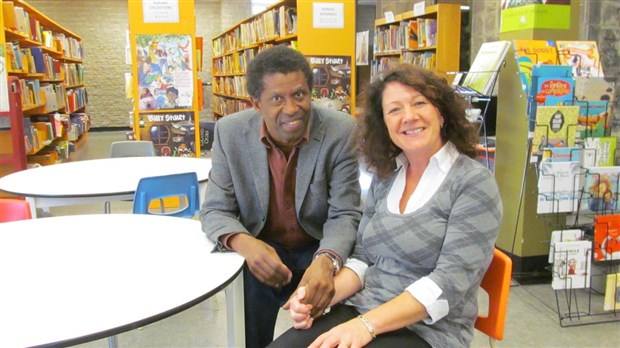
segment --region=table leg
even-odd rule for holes
[[[117,336],[111,336],[107,338],[108,342],[108,347],[111,348],[117,348],[118,346]]]
[[[35,197],[25,197],[25,200],[28,201],[30,207],[32,219],[37,218],[37,214],[36,199]]]
[[[228,347],[245,347],[245,326],[244,307],[243,284],[243,272],[240,272],[238,276],[225,289],[227,316],[228,340]]]

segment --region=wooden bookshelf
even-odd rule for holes
[[[421,66],[445,76],[450,82],[453,76],[447,73],[459,71],[461,14],[459,4],[442,3],[426,7],[423,14],[414,14],[414,10],[395,15],[393,21],[389,21],[384,18],[375,19],[375,26],[374,59],[372,63],[371,75],[374,76],[399,63],[410,63]],[[414,20],[418,36],[417,44],[409,46],[408,39],[410,28],[408,24]]]
[[[4,48],[5,60],[9,89],[16,94],[17,102],[12,104],[8,112],[0,113],[0,118],[12,118],[11,127],[4,127],[0,135],[0,143],[11,143],[11,161],[2,160],[1,176],[24,169],[34,156],[55,152],[56,162],[68,159],[70,150],[88,130],[89,122],[85,113],[86,103],[86,92],[82,61],[83,47],[81,38],[23,0],[3,0],[0,15],[2,32],[0,43]],[[81,123],[78,135],[69,140],[67,132],[74,127],[71,114],[79,111]],[[22,123],[22,127],[17,127],[13,122]]]
[[[338,28],[315,28],[313,24],[313,3],[307,1],[283,0],[269,7],[262,12],[247,18],[234,25],[222,33],[212,38],[213,57],[212,62],[213,89],[212,108],[215,119],[251,107],[250,99],[246,89],[246,67],[250,60],[263,50],[274,45],[283,44],[292,46],[307,56],[323,56],[346,57],[351,76],[348,105],[342,105],[353,114],[355,105],[355,69],[350,66],[355,64],[355,1],[331,1],[338,6],[342,6],[343,26]],[[320,40],[326,37],[330,40]]]

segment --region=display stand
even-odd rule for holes
[[[202,87],[197,76],[197,71],[202,56],[196,48],[194,0],[156,2],[158,1],[128,1],[132,68],[132,86],[134,105],[133,127],[136,139],[153,141],[158,156],[200,157],[199,121],[200,102],[199,95]]]

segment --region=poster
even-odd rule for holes
[[[171,112],[169,113],[148,113],[140,114],[140,139],[145,140],[149,140],[153,142],[157,156],[188,157],[194,157],[195,153],[195,135],[194,112]]]
[[[313,74],[314,83],[311,94],[313,102],[317,105],[345,112],[351,115],[351,98],[350,94],[351,74],[351,56],[306,56],[310,64]]]
[[[8,112],[9,108],[8,83],[7,64],[5,60],[4,47],[3,43],[0,46],[0,112]]]
[[[356,66],[368,65],[369,48],[368,45],[369,35],[369,31],[365,31],[361,32],[356,32]]]
[[[191,35],[177,34],[141,34],[136,36],[137,71],[139,94],[139,111],[169,109],[191,109],[194,90],[193,79],[193,51]]]

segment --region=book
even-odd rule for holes
[[[604,77],[597,45],[595,41],[556,41],[558,54],[559,64],[571,66],[572,70],[574,76],[599,77]]]
[[[549,263],[553,263],[555,246],[555,243],[560,242],[569,242],[583,240],[584,238],[584,231],[579,229],[569,229],[567,230],[558,230],[552,231],[550,244],[549,259]]]
[[[523,90],[528,94],[530,90],[532,70],[534,65],[551,64],[558,64],[556,46],[554,41],[548,40],[524,40],[514,40],[514,54],[517,61],[519,73],[521,80]]]
[[[599,215],[594,218],[594,238],[593,259],[596,261],[607,261],[620,259],[620,214],[612,214],[610,215]]]
[[[590,275],[591,265],[590,256],[592,243],[589,241],[582,240],[580,241],[556,242],[554,245],[553,256],[552,288],[556,290],[569,290],[590,287]]]
[[[554,147],[570,147],[575,145],[576,127],[578,120],[578,116],[579,106],[538,106],[536,114],[536,121],[532,143],[533,149],[532,153],[541,153],[543,148]]]
[[[593,163],[588,160],[583,160],[584,167],[597,166],[597,167],[612,166],[615,164],[615,157],[617,138],[615,137],[601,137],[597,138],[586,138],[584,141],[584,151],[589,153],[594,152],[594,161]],[[591,151],[587,150],[591,148]]]
[[[540,66],[534,66],[532,70],[531,85],[530,94],[534,97],[529,100],[529,115],[535,116],[537,111],[537,107],[541,105],[573,105],[574,86],[575,82],[573,78],[569,67],[558,65],[544,65]]]
[[[607,311],[612,311],[620,310],[620,273],[615,273],[613,274],[608,274],[606,278],[605,295],[604,300],[604,304],[603,309]]]
[[[406,25],[405,29],[406,35],[405,48],[411,49],[418,48],[419,46],[418,26],[418,22],[415,20],[411,20],[407,22],[406,21]]]
[[[603,137],[607,132],[607,130],[611,124],[609,110],[610,112],[610,105],[608,101],[575,100],[575,105],[579,106],[579,112],[577,132],[577,137],[581,139],[588,137]]]
[[[553,147],[551,148],[546,148],[542,150],[542,158],[552,162],[569,162],[567,161],[581,162],[583,165],[582,156],[582,147]]]
[[[580,162],[554,162],[547,160],[541,161],[538,179],[538,195],[537,214],[543,214],[550,213],[571,212],[576,211],[578,207],[578,200],[580,195],[582,175],[580,173]]]
[[[496,41],[494,42],[486,42],[482,44],[462,84],[464,87],[468,87],[485,95],[492,95],[499,70],[510,45],[510,41]]]
[[[594,212],[600,214],[604,212],[612,212],[618,210],[618,185],[619,181],[620,167],[615,166],[611,167],[592,167],[586,168],[584,176],[584,184],[581,202],[580,210],[584,212]]]

